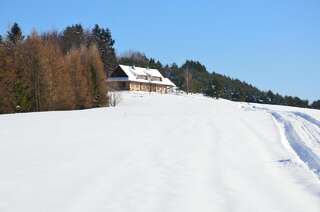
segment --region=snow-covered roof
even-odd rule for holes
[[[156,69],[145,68],[141,67],[132,66],[120,65],[121,69],[127,74],[127,72],[131,72],[128,74],[132,73],[135,76],[139,75],[142,76],[147,76],[158,77],[163,78],[163,77],[160,72]]]
[[[119,65],[119,66],[125,73],[128,77],[111,77],[107,80],[110,81],[130,81],[146,83],[150,83],[164,85],[175,87],[177,86],[169,79],[164,77],[163,77],[161,73],[156,69],[145,68],[141,67],[129,66],[123,65]],[[158,81],[152,78],[160,78],[160,81]],[[145,77],[145,79],[142,78]]]
[[[143,76],[147,76],[147,74],[145,70],[144,72],[144,68],[139,67],[131,66],[120,65],[121,68],[129,77],[128,73],[128,71],[130,75],[131,74],[134,76],[140,75]]]
[[[171,80],[167,78],[163,78],[163,83],[165,83],[165,84],[173,87],[177,87],[176,86]]]

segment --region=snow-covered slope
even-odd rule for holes
[[[132,212],[171,211],[188,212],[223,211],[261,211],[272,212],[283,211],[320,212],[320,178],[319,174],[320,140],[320,111],[274,106],[258,105],[218,100],[195,95],[186,96],[128,93],[123,93],[122,101],[118,107],[66,112],[51,112],[5,115],[0,115],[0,211],[5,212],[80,211],[128,211]]]

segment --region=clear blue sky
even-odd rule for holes
[[[50,1],[36,0],[1,0],[0,7],[0,33],[4,34],[12,23],[16,21],[20,24],[25,33],[28,33],[34,28],[40,31],[55,29],[61,30],[68,25],[80,23],[87,27],[91,27],[96,23],[102,26],[110,28],[116,41],[116,47],[118,54],[128,50],[139,50],[165,63],[176,62],[181,65],[185,59],[192,59],[201,61],[210,71],[214,71],[244,80],[257,86],[262,89],[271,89],[283,94],[294,95],[311,100],[320,99],[320,0],[214,0],[160,0],[156,1],[148,0],[133,1],[125,0],[54,0]]]

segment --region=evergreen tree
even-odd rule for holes
[[[270,103],[274,103],[275,97],[274,93],[270,90],[266,93],[266,95],[267,99],[266,97],[267,103],[272,104]]]
[[[177,64],[175,63],[174,62],[171,66],[170,65],[166,71],[167,74],[165,75],[167,76],[174,82],[177,87],[181,88],[184,82],[183,73],[179,68]]]
[[[96,24],[92,30],[92,37],[91,42],[95,43],[97,46],[102,61],[104,65],[104,69],[106,73],[107,76],[109,76],[111,72],[115,69],[117,65],[117,61],[115,52],[114,47],[113,48],[115,42],[112,38],[111,32],[108,28],[104,29],[105,28],[100,28],[100,26]]]
[[[66,53],[70,51],[72,49],[76,49],[80,48],[81,45],[85,43],[85,36],[83,28],[81,24],[74,24],[76,25],[69,26],[63,31],[62,38],[62,49],[64,53]]]
[[[184,75],[184,84],[182,87],[183,90],[189,90],[190,92],[199,93],[204,93],[204,92],[209,85],[210,77],[210,75],[205,66],[201,64],[201,63],[197,61],[188,60],[180,67],[181,71],[183,71]]]
[[[18,24],[16,23],[14,23],[10,30],[10,31],[7,32],[7,39],[14,44],[16,44],[24,39],[24,35],[23,37],[22,32]]]
[[[107,91],[106,77],[105,76],[104,67],[97,49],[96,46],[90,46],[88,51],[89,57],[89,67],[91,78],[92,85],[91,90],[92,88],[92,94],[94,98],[94,106],[97,107],[106,106],[108,102],[106,97]]]
[[[150,61],[150,59],[143,53],[136,51],[129,51],[123,54],[122,54],[118,60],[119,63],[125,65],[132,66],[145,67],[149,67]]]
[[[311,105],[312,108],[316,109],[320,109],[320,100],[316,100],[318,101],[314,101]]]

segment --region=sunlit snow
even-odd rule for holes
[[[79,212],[83,211],[134,212],[204,212],[208,211],[231,212],[237,211],[242,212],[288,212],[320,212],[320,180],[319,176],[320,140],[320,111],[287,107],[232,102],[222,99],[218,100],[197,95],[169,95],[124,92],[119,105],[114,107],[75,111],[0,115],[0,212],[49,212],[58,211]]]

